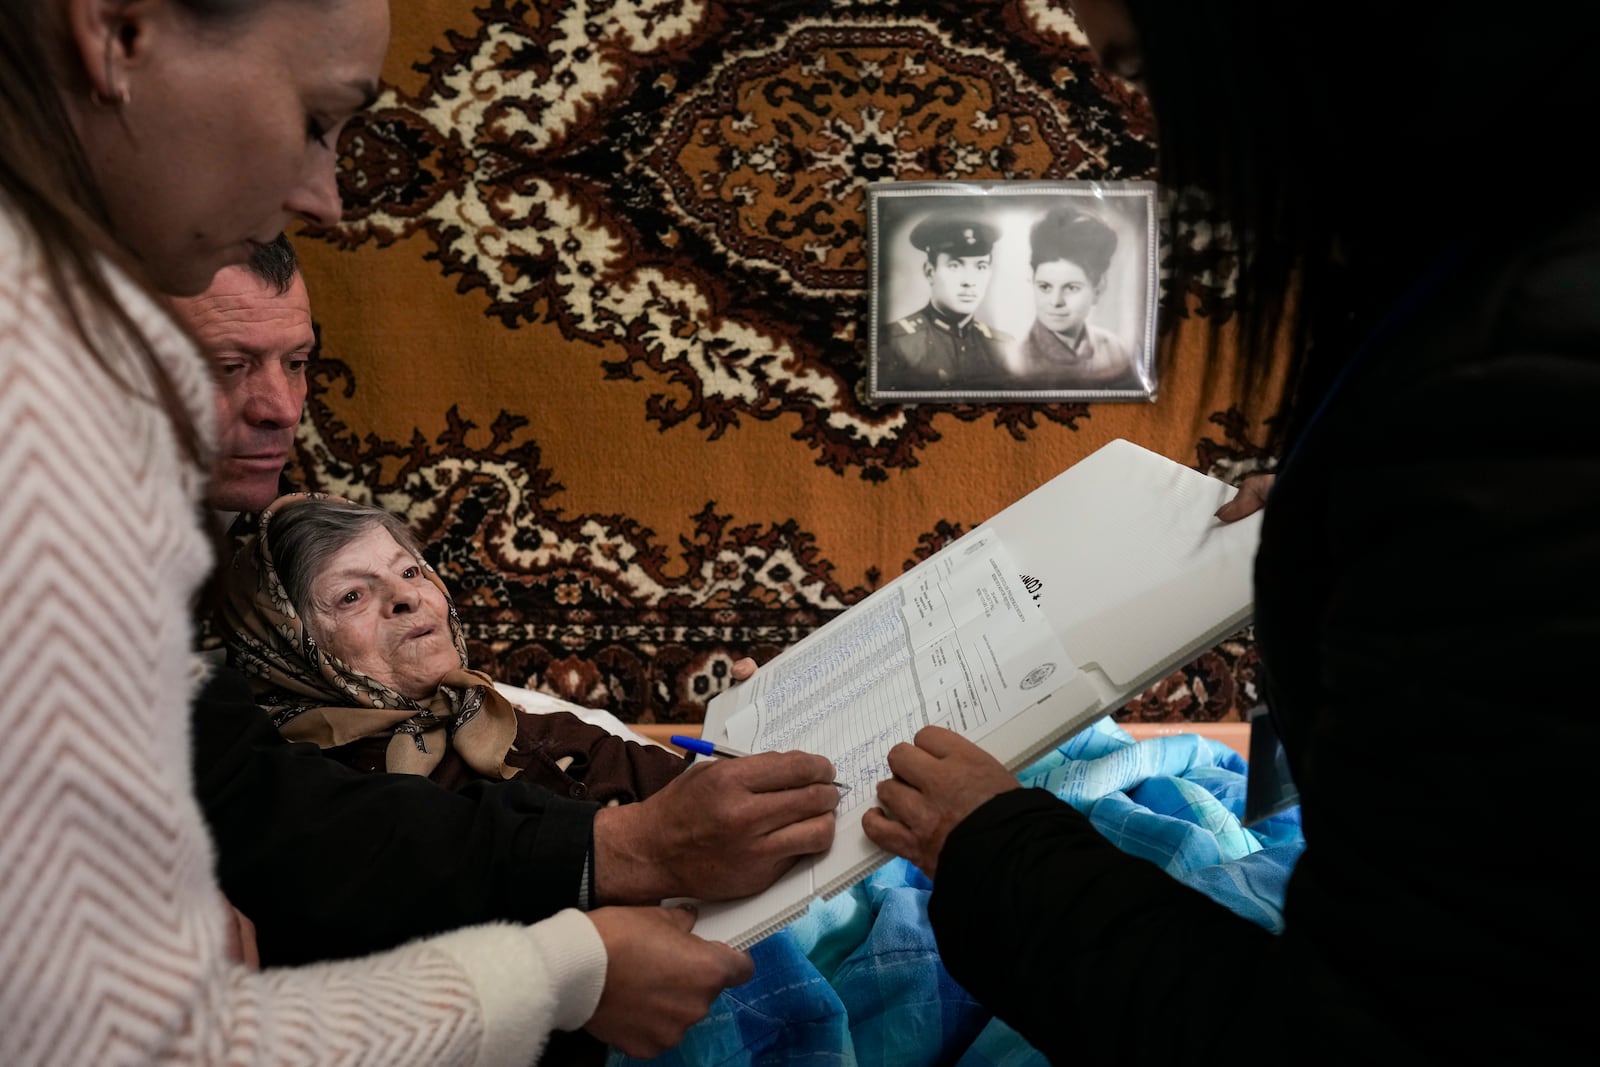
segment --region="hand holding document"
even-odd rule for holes
[[[889,767],[894,777],[878,784],[879,807],[863,811],[862,829],[872,841],[892,853],[909,860],[931,879],[935,876],[937,863],[949,833],[971,814],[998,794],[1021,788],[1020,782],[997,759],[967,738],[945,728],[930,725],[917,733],[913,743],[891,748]]]
[[[712,701],[701,737],[753,753],[797,749],[828,757],[844,786],[833,844],[826,853],[801,861],[767,891],[743,900],[703,906],[696,932],[743,948],[797,917],[812,900],[850,886],[890,857],[861,831],[862,814],[877,802],[877,783],[890,777],[886,752],[930,724],[943,726],[988,751],[1014,772],[1247,622],[1251,611],[1250,575],[1260,515],[1224,524],[1213,513],[1234,494],[1230,486],[1125,441],[1113,441],[941,550],[776,657],[747,682]]]

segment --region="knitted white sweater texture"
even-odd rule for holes
[[[81,345],[46,281],[36,240],[0,205],[0,768],[0,1064],[110,1067],[117,1064],[531,1064],[551,1028],[581,1026],[597,1003],[606,964],[594,925],[575,910],[530,927],[499,923],[418,942],[364,959],[256,972],[227,959],[222,899],[213,875],[213,849],[190,782],[188,710],[196,676],[190,651],[190,602],[212,559],[197,518],[204,482],[185,459],[138,363],[124,348],[105,344],[122,385]],[[212,433],[212,384],[203,359],[156,305],[119,279],[126,305],[161,349],[166,368],[205,434]]]

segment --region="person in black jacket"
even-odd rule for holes
[[[326,759],[314,744],[287,742],[255,702],[244,676],[220,664],[213,668],[192,709],[193,761],[197,791],[217,848],[220,883],[232,904],[254,925],[261,964],[282,965],[360,955],[491,918],[533,922],[566,907],[650,903],[677,896],[727,900],[764,889],[800,857],[830,845],[838,795],[832,765],[823,757],[792,752],[708,764],[640,802],[605,809],[518,781],[474,784],[454,793],[415,775],[361,773]],[[224,513],[257,511],[277,497],[306,394],[306,366],[315,344],[309,302],[288,240],[259,248],[250,266],[224,269],[204,295],[173,302],[218,368],[219,454],[207,498]]]
[[[1587,181],[1581,117],[1595,112],[1600,15],[1589,5],[1448,3],[1283,5],[1219,0],[1073,0],[1078,20],[1108,73],[1140,83],[1155,113],[1162,183],[1180,192],[1169,233],[1192,232],[1194,209],[1226,223],[1240,254],[1233,318],[1255,381],[1287,350],[1289,380],[1284,437],[1255,565],[1256,630],[1270,712],[1300,794],[1305,846],[1286,890],[1283,933],[1274,936],[1109,844],[1078,811],[1017,780],[964,738],[930,727],[893,751],[866,833],[934,878],[929,914],[950,975],[1056,1062],[1582,1062],[1592,1056],[1591,965],[1600,940],[1586,841],[1600,723],[1586,668],[1600,639],[1600,193]],[[1174,238],[1171,292],[1185,295],[1201,268]]]

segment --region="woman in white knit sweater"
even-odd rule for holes
[[[154,293],[192,294],[296,217],[330,224],[340,214],[332,151],[340,125],[374,98],[388,34],[388,0],[7,0],[0,8],[0,510],[0,730],[9,755],[0,778],[0,1064],[156,1063],[531,1064],[552,1030],[581,1028],[638,1055],[674,1044],[722,988],[750,977],[749,956],[692,936],[688,914],[658,907],[568,911],[530,927],[506,924],[468,929],[365,959],[260,973],[232,958],[208,838],[189,783],[187,708],[196,675],[189,652],[191,603],[213,560],[199,518],[214,399],[206,365]]]

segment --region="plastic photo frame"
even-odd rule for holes
[[[1158,253],[1156,184],[1149,181],[886,182],[868,185],[870,349],[868,393],[873,402],[1154,401]]]

